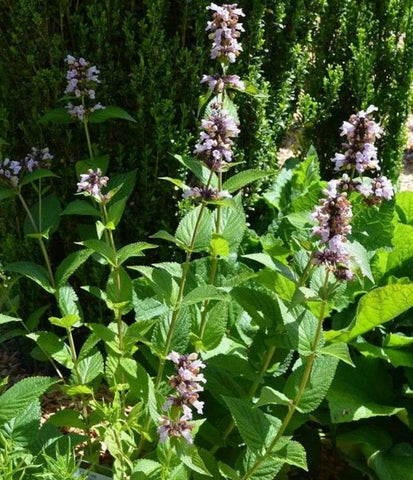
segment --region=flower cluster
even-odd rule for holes
[[[208,83],[208,87],[211,91],[215,91],[218,94],[222,93],[226,86],[237,88],[241,90],[245,90],[245,85],[238,75],[222,75],[216,74],[218,75],[204,75],[200,83]]]
[[[49,169],[51,165],[51,161],[54,157],[49,153],[49,149],[47,147],[42,149],[37,148],[32,146],[31,152],[27,154],[23,161],[24,166],[29,172],[33,172],[36,169]]]
[[[12,160],[5,158],[0,164],[0,179],[2,178],[13,186],[16,187],[19,183],[21,177],[25,171],[30,173],[37,169],[43,168],[46,169],[50,168],[51,162],[53,156],[49,153],[49,149],[47,147],[42,149],[34,147],[31,150],[21,161]]]
[[[68,113],[73,117],[83,121],[86,115],[87,115],[98,109],[104,109],[105,107],[98,103],[91,107],[86,107],[84,103],[85,98],[95,99],[95,90],[100,81],[98,78],[99,71],[96,66],[92,66],[83,58],[76,58],[70,55],[65,58],[65,61],[68,65],[69,69],[66,74],[67,86],[64,93],[69,94],[74,94],[76,98],[82,98],[82,104],[78,105],[74,105],[70,102],[66,107],[68,109]]]
[[[337,192],[337,181],[332,180],[329,184],[327,189],[323,192],[326,198],[320,199],[320,205],[316,207],[311,216],[319,224],[313,228],[313,235],[321,237],[321,243],[326,244],[324,251],[315,253],[313,261],[316,264],[322,264],[332,271],[338,279],[352,280],[353,275],[350,269],[350,258],[345,248],[347,240],[346,235],[351,233],[351,227],[350,223],[352,216],[352,208],[346,194]]]
[[[169,385],[175,389],[175,393],[168,396],[163,408],[164,412],[172,409],[172,419],[165,415],[161,416],[161,424],[158,428],[158,433],[160,437],[160,441],[163,442],[169,437],[184,437],[190,445],[192,442],[191,432],[194,426],[187,422],[192,419],[192,412],[191,407],[194,407],[199,414],[203,413],[204,402],[199,401],[199,392],[203,391],[203,386],[200,384],[206,382],[204,375],[199,371],[206,366],[197,357],[197,353],[192,353],[188,355],[181,355],[173,351],[166,357],[175,364],[176,374],[169,378]]]
[[[244,16],[242,9],[237,8],[237,4],[224,4],[221,6],[212,3],[207,8],[213,12],[213,20],[208,22],[206,30],[211,32],[208,37],[213,41],[211,56],[212,59],[217,59],[223,62],[227,62],[234,63],[242,50],[242,47],[238,40],[240,33],[244,31],[242,24],[238,22],[240,16]]]
[[[379,170],[380,168],[377,156],[377,149],[374,145],[375,140],[380,137],[383,132],[379,124],[378,124],[370,118],[370,114],[378,109],[371,104],[366,111],[361,111],[356,114],[351,115],[349,121],[344,121],[341,130],[341,135],[347,136],[347,143],[343,143],[343,147],[347,149],[344,154],[337,153],[332,160],[335,164],[335,170],[338,171],[345,169],[352,170],[362,173],[367,170]]]
[[[240,131],[237,124],[228,112],[222,108],[222,104],[215,102],[211,107],[211,112],[207,119],[204,119],[201,124],[202,130],[199,142],[196,146],[194,151],[204,162],[211,170],[220,171],[225,166],[233,160],[233,152],[232,150],[233,142],[232,138],[237,137]]]
[[[334,272],[337,279],[350,280],[354,277],[350,269],[350,257],[346,250],[347,234],[351,233],[350,223],[352,215],[351,205],[347,197],[348,193],[355,191],[363,195],[368,205],[379,205],[383,199],[390,200],[394,194],[393,186],[388,178],[380,175],[373,178],[361,176],[366,170],[379,171],[380,167],[374,142],[383,132],[379,124],[369,117],[377,108],[371,104],[366,111],[361,111],[351,116],[349,120],[344,122],[341,128],[341,134],[347,136],[347,142],[342,145],[348,150],[343,154],[337,153],[332,160],[335,164],[335,171],[350,170],[351,174],[343,173],[340,179],[329,181],[328,189],[323,192],[326,198],[322,199],[311,215],[312,219],[317,221],[318,225],[313,228],[313,235],[320,237],[321,243],[326,245],[324,250],[316,252],[313,257],[313,263],[323,265]],[[359,178],[353,178],[355,171],[359,174]]]
[[[82,174],[80,177],[80,182],[77,182],[78,192],[84,192],[92,196],[97,200],[103,202],[108,199],[107,195],[103,195],[101,191],[103,187],[107,185],[109,178],[105,176],[102,176],[102,171],[98,167],[96,171],[89,169],[87,174]]]
[[[19,174],[22,168],[22,164],[17,161],[12,161],[8,158],[5,158],[0,164],[0,178],[4,179],[5,181],[10,183],[12,186],[16,187],[19,182]]]
[[[188,189],[184,192],[183,197],[186,198],[190,198],[194,200],[214,201],[218,201],[232,198],[232,195],[226,190],[219,191],[214,188],[197,187],[193,187],[195,188]]]

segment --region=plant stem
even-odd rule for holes
[[[86,137],[89,152],[89,156],[93,161],[94,157],[94,156],[91,142],[88,125],[88,119],[86,114],[83,120],[84,129]],[[84,97],[82,97],[82,104],[85,109],[85,104]]]
[[[203,202],[200,209],[194,228],[189,246],[187,251],[180,282],[179,289],[176,301],[174,302],[173,311],[163,354],[160,360],[156,378],[154,383],[155,389],[159,386],[164,372],[166,356],[168,354],[172,341],[176,322],[180,311],[187,275],[189,270],[192,253],[198,232],[198,230],[204,211],[206,207],[206,203]],[[143,448],[146,439],[141,435],[139,443],[137,447],[136,456],[139,456]],[[148,429],[150,422],[150,417],[147,413],[143,428],[144,432]],[[206,186],[208,188],[212,179],[213,171],[211,170]]]
[[[329,275],[329,271],[327,270],[323,288],[323,295],[321,307],[315,336],[311,351],[306,363],[302,379],[297,392],[294,398],[291,402],[287,413],[275,437],[263,456],[248,470],[241,480],[246,480],[251,477],[254,473],[268,457],[286,430],[305,390],[311,374],[313,364],[316,357],[318,343],[319,343],[322,331],[322,326],[325,316],[325,311],[327,303],[327,290]]]
[[[252,384],[248,394],[248,399],[252,399],[254,397],[257,390],[271,362],[273,356],[275,352],[276,348],[275,346],[271,346],[267,352],[267,354],[264,359],[262,367],[256,379],[253,384]],[[235,427],[235,423],[233,419],[223,434],[221,439],[225,440],[227,439]],[[216,445],[209,451],[214,455],[219,448],[220,447]]]
[[[109,243],[114,253],[115,259],[115,265],[112,267],[115,274],[117,286],[117,291],[119,295],[118,300],[120,304],[121,282],[119,268],[117,257],[117,251],[112,231],[111,229],[105,229],[108,233]],[[123,353],[123,335],[122,312],[120,307],[115,310],[115,317],[117,324],[118,329],[119,349]],[[103,218],[105,226],[106,227],[108,220],[108,215],[106,206],[103,202],[102,206]]]
[[[51,267],[50,259],[48,255],[47,250],[43,241],[42,237],[37,237],[42,253],[44,258],[48,273],[51,285],[56,290],[56,285],[53,273]],[[39,234],[39,230],[34,220],[29,208],[22,195],[20,191],[21,190],[17,190],[17,194],[28,216],[30,222],[35,232],[35,233]],[[54,295],[57,296],[57,291]]]

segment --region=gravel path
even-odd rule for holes
[[[404,191],[408,190],[413,191],[413,114],[409,115],[407,124],[408,136],[405,150],[403,160],[404,167],[399,180],[399,187],[400,191]]]

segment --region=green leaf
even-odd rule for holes
[[[49,417],[48,423],[49,423],[57,427],[68,427],[81,429],[85,429],[85,424],[81,414],[77,411],[66,408],[58,411]]]
[[[58,302],[60,311],[64,315],[75,315],[81,318],[81,313],[79,304],[79,300],[77,295],[73,288],[68,284],[66,284],[58,289]]]
[[[63,260],[56,270],[55,279],[57,287],[63,286],[70,277],[89,257],[93,253],[92,250],[84,249],[70,254]]]
[[[396,193],[396,210],[401,222],[405,224],[413,225],[413,192],[409,191],[404,191]]]
[[[109,155],[103,155],[93,158],[90,158],[78,161],[75,165],[76,175],[79,178],[81,174],[87,173],[89,169],[96,170],[100,168],[103,174],[105,174],[108,168],[109,162]]]
[[[41,348],[43,350],[59,363],[67,368],[72,368],[73,366],[70,349],[63,339],[51,332],[40,331],[27,334],[27,337],[36,342]]]
[[[158,177],[162,180],[165,180],[173,184],[179,188],[183,190],[186,190],[190,188],[180,179],[173,178],[169,177]]]
[[[241,480],[241,478],[236,471],[226,464],[220,461],[218,463],[219,467],[219,471],[221,475],[228,479],[233,480]]]
[[[14,189],[6,187],[0,186],[0,201],[10,198],[16,195],[16,193]]]
[[[221,210],[220,230],[219,231],[221,237],[227,240],[231,252],[236,252],[242,240],[247,227],[246,226],[246,218],[242,203],[242,199],[241,195],[237,195],[232,201],[230,206]],[[213,213],[216,221],[217,210]]]
[[[23,178],[20,183],[20,187],[30,183],[43,178],[49,178],[51,177],[58,178],[58,175],[54,174],[52,171],[45,169],[38,169],[26,174]]]
[[[359,242],[370,252],[382,247],[391,247],[394,227],[392,220],[394,215],[394,201],[388,201],[384,202],[378,207],[374,207],[365,205],[360,198],[358,203],[353,201],[352,233],[351,237]]]
[[[126,120],[132,122],[137,123],[135,119],[126,112],[126,111],[119,107],[115,106],[105,106],[105,108],[97,110],[91,113],[88,119],[89,123],[101,123],[113,119],[117,119]]]
[[[76,215],[93,216],[100,217],[101,214],[100,211],[87,201],[83,200],[75,200],[70,202],[63,211],[60,215],[62,216],[67,215]]]
[[[49,320],[51,324],[67,329],[69,329],[77,323],[78,323],[80,319],[81,318],[75,315],[67,315],[62,318],[53,317],[49,317]]]
[[[36,439],[40,425],[41,409],[39,400],[36,400],[30,403],[26,409],[3,425],[0,430],[5,439],[12,441],[15,449],[18,449],[30,445]]]
[[[100,375],[103,375],[104,369],[104,364],[102,354],[99,352],[95,352],[94,354],[87,357],[83,358],[78,362],[77,366],[77,370],[80,375],[80,383],[86,385],[91,382]],[[77,377],[73,376],[75,377],[77,382]]]
[[[24,222],[24,233],[31,236],[40,234],[46,238],[56,231],[60,222],[61,205],[58,197],[54,194],[53,194],[41,199],[41,205],[38,201],[31,207],[30,212],[38,229],[35,230],[31,222],[27,216]]]
[[[114,270],[110,273],[107,284],[106,289],[107,299],[114,304],[125,304],[122,310],[125,314],[129,311],[131,305],[133,288],[131,279],[127,272],[121,267],[119,267],[118,270]]]
[[[254,467],[254,471],[249,474],[248,479],[251,480],[274,480],[284,465],[284,461],[279,459],[274,456],[269,456],[263,459],[262,456],[258,456],[253,452],[247,450],[243,462],[243,468],[245,472],[249,472]]]
[[[223,185],[223,189],[227,190],[231,193],[255,181],[260,180],[267,177],[271,175],[271,172],[254,169],[246,170],[234,175],[227,180]]]
[[[156,474],[158,479],[160,476],[162,465],[154,460],[144,459],[140,459],[135,461],[133,467],[132,474],[130,480],[139,480],[146,479],[147,475],[151,475]],[[144,476],[138,476],[138,472],[144,474]]]
[[[57,381],[49,377],[32,377],[21,380],[0,396],[0,425],[1,425],[17,416],[27,408],[28,408],[31,403],[39,399],[39,397],[47,391],[55,382]]]
[[[330,356],[335,357],[351,366],[355,366],[351,358],[349,351],[348,345],[342,341],[338,343],[334,343],[324,347],[320,351],[321,354]]]
[[[182,463],[183,463],[191,470],[206,476],[211,477],[210,473],[207,469],[202,459],[199,454],[197,449],[195,445],[189,445],[185,442],[180,442],[176,448],[177,454]]]
[[[202,339],[201,339],[205,350],[208,351],[212,350],[219,345],[227,329],[228,317],[228,302],[219,302],[207,312],[206,323],[204,333]]]
[[[157,239],[161,239],[172,242],[173,243],[178,243],[176,238],[171,234],[166,231],[162,230],[159,231],[149,237],[150,238]]]
[[[121,219],[126,206],[127,198],[128,197],[124,197],[119,200],[113,203],[110,203],[110,205],[108,209],[108,224],[112,222],[115,227],[118,225]]]
[[[316,357],[313,364],[310,376],[309,381],[297,405],[297,410],[303,413],[310,413],[319,406],[326,395],[334,378],[338,362],[337,358],[324,356],[326,357]],[[289,398],[294,399],[299,389],[303,376],[305,365],[301,365],[293,371],[286,383],[284,394]]]
[[[355,241],[356,242],[347,242],[345,245],[345,249],[350,256],[353,262],[355,267],[360,269],[361,273],[366,277],[373,283],[375,282],[371,269],[370,264],[371,255],[369,255],[366,249],[359,242]]]
[[[22,261],[9,264],[5,267],[6,271],[14,272],[27,277],[32,280],[38,284],[48,292],[54,294],[54,289],[50,284],[48,274],[46,269],[40,265],[27,261]]]
[[[216,174],[213,172],[211,176],[211,171],[200,162],[187,157],[183,157],[175,154],[173,157],[186,167],[199,179],[202,184],[206,185],[210,177],[211,177],[210,185],[213,189],[218,187],[218,179]]]
[[[186,249],[196,252],[199,251],[208,250],[212,234],[212,222],[211,215],[207,208],[200,205],[193,209],[182,219],[177,228],[175,236],[178,242],[185,246]],[[197,224],[197,233],[193,242],[193,235]]]
[[[413,449],[411,445],[407,443],[397,444],[389,451],[376,451],[368,460],[368,464],[376,473],[379,480],[394,480],[407,479],[411,478],[413,470]]]
[[[281,392],[277,391],[269,386],[264,386],[261,391],[258,401],[255,405],[260,406],[269,404],[282,405],[288,406],[291,404],[291,400],[285,395]]]
[[[56,108],[46,113],[39,119],[40,123],[45,123],[50,122],[60,124],[66,124],[73,123],[76,121],[68,112],[68,108]]]
[[[21,322],[23,321],[19,318],[6,315],[0,313],[0,325],[12,322]]]
[[[228,407],[241,436],[248,447],[253,451],[262,452],[265,447],[269,445],[276,433],[276,427],[269,420],[262,411],[257,408],[253,408],[250,402],[236,398],[228,397],[224,397],[224,400]],[[282,423],[278,420],[279,426]]]
[[[121,199],[128,198],[134,189],[135,187],[137,170],[133,170],[132,171],[121,174],[111,177],[108,183],[108,187],[109,191],[117,190],[113,198],[117,201]]]
[[[378,288],[369,292],[361,298],[358,305],[357,314],[355,319],[348,328],[340,331],[333,331],[326,332],[326,338],[335,342],[339,341],[348,342],[386,322],[391,320],[406,311],[413,306],[413,284],[393,284]]]
[[[327,395],[327,399],[330,409],[331,418],[333,423],[339,423],[350,422],[377,416],[389,416],[396,415],[404,410],[402,407],[392,405],[395,403],[393,381],[391,377],[383,367],[383,363],[380,359],[366,358],[360,357],[355,360],[356,369],[352,368],[344,363],[340,363],[336,376]]]
[[[225,301],[230,301],[230,297],[227,293],[212,285],[203,285],[196,288],[188,293],[184,298],[181,305],[190,305],[206,301],[207,300],[212,301],[210,300]]]
[[[212,255],[218,257],[228,257],[230,253],[229,245],[227,241],[227,240],[220,236],[215,234],[212,239],[210,245]]]
[[[111,249],[109,245],[103,241],[95,239],[91,239],[81,242],[76,242],[82,245],[96,253],[102,256],[111,266],[115,266],[116,262],[116,257],[115,252]]]
[[[300,443],[296,441],[288,440],[288,442],[283,448],[279,450],[275,453],[274,457],[290,465],[296,466],[306,471],[308,471],[307,461],[306,456],[306,452],[304,448]]]
[[[188,308],[182,308],[179,312],[176,321],[171,342],[170,351],[174,350],[179,352],[184,351],[188,344],[191,328],[191,318],[189,314]],[[159,355],[163,355],[168,334],[170,327],[171,314],[170,312],[157,321],[153,333],[151,343],[153,348]]]
[[[146,249],[157,248],[157,246],[155,245],[143,242],[139,242],[127,245],[119,250],[117,255],[118,259],[118,264],[120,265],[130,258],[130,257],[143,256],[142,251]]]

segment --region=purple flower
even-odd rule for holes
[[[321,237],[321,243],[326,245],[323,250],[315,252],[313,256],[313,263],[319,265],[323,265],[334,273],[337,279],[344,280],[351,280],[353,275],[350,269],[350,258],[345,248],[345,244],[347,241],[346,235],[352,232],[350,223],[352,216],[352,212],[351,205],[347,198],[346,193],[339,193],[340,181],[334,179],[328,183],[328,188],[323,192],[326,198],[320,199],[320,205],[316,207],[311,215],[312,220],[317,220],[318,226],[313,227],[313,235]],[[343,180],[349,184],[348,177]]]
[[[217,93],[222,93],[226,85],[243,90],[245,90],[245,85],[238,75],[204,75],[200,83],[208,83],[208,86],[211,91],[215,91]]]
[[[94,97],[94,89],[100,81],[97,75],[100,73],[95,66],[89,66],[89,63],[83,58],[77,59],[69,54],[65,59],[65,61],[69,67],[66,76],[68,83],[64,93],[74,93],[76,97],[85,97],[90,96],[90,92],[93,91],[93,99]]]
[[[376,106],[370,105],[366,111],[361,111],[351,116],[349,120],[344,122],[341,128],[341,135],[347,136],[347,142],[342,144],[346,149],[345,154],[337,153],[332,160],[335,165],[335,171],[339,171],[345,169],[354,169],[361,173],[367,170],[379,170],[380,168],[377,156],[377,150],[374,144],[375,140],[380,137],[383,132],[379,124],[378,124],[370,118],[371,113],[377,110]]]
[[[46,169],[50,168],[53,157],[49,152],[48,147],[41,149],[32,146],[31,152],[27,154],[23,161],[23,164],[28,171],[32,172],[36,169],[42,168]]]
[[[102,171],[98,168],[96,171],[89,169],[87,174],[80,175],[80,182],[77,182],[78,192],[84,192],[92,196],[99,201],[105,201],[106,196],[101,193],[102,188],[107,185],[109,178],[105,176],[102,176]]]
[[[196,146],[194,151],[205,163],[209,168],[220,172],[224,166],[232,161],[233,157],[232,147],[233,143],[232,138],[237,137],[240,131],[237,124],[227,111],[223,109],[221,103],[216,103],[211,106],[211,112],[207,119],[202,121],[201,126],[204,131],[201,132],[199,142]]]
[[[197,200],[202,201],[200,200],[209,201],[219,201],[225,199],[229,199],[233,196],[226,190],[218,191],[217,189],[209,188],[197,187],[193,187],[195,188],[188,189],[183,193],[183,197],[191,199],[197,201]]]
[[[241,8],[237,8],[237,4],[224,4],[221,6],[212,3],[206,8],[213,11],[213,20],[208,22],[206,30],[211,32],[208,37],[213,41],[211,56],[212,59],[217,59],[223,62],[235,63],[237,57],[242,50],[242,47],[238,40],[240,33],[244,31],[242,24],[238,22],[240,16],[245,16]]]
[[[17,187],[19,180],[19,175],[23,167],[22,162],[12,160],[11,162],[9,158],[5,158],[0,164],[0,179],[2,179],[13,186],[13,187]]]
[[[200,401],[198,394],[204,390],[202,384],[206,382],[204,375],[199,371],[206,367],[197,357],[197,353],[192,353],[188,355],[181,355],[173,350],[166,358],[172,361],[175,365],[175,375],[169,377],[169,384],[175,391],[175,393],[168,395],[165,404],[162,406],[164,411],[172,410],[173,419],[163,415],[161,418],[161,424],[158,428],[158,433],[160,437],[160,441],[163,442],[169,437],[184,437],[190,445],[192,443],[191,432],[194,426],[186,422],[192,419],[192,412],[191,407],[195,408],[199,415],[203,413],[204,402]]]

